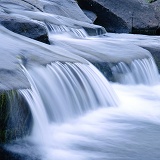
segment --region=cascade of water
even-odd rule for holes
[[[65,32],[74,34],[76,37],[83,38],[88,37],[88,35],[84,29],[82,28],[78,28],[80,29],[68,27],[64,25],[57,25],[49,23],[46,23],[49,31],[51,34],[60,33]]]
[[[28,103],[30,107],[33,117],[34,122],[34,126],[32,132],[33,137],[35,135],[38,140],[41,139],[41,143],[42,142],[44,143],[46,138],[44,137],[48,136],[47,132],[48,128],[48,120],[49,122],[47,115],[43,102],[40,97],[40,94],[37,87],[29,73],[25,68],[26,67],[22,66],[23,71],[27,77],[30,83],[31,87],[31,89],[23,89],[18,91],[24,96]],[[39,131],[43,134],[36,134],[38,130]]]
[[[117,65],[111,68],[112,71],[116,81],[117,81],[123,84],[147,84],[151,85],[156,84],[159,82],[159,77],[157,68],[153,59],[154,58],[149,58],[147,59],[140,59],[132,61],[131,64],[127,64],[123,62],[118,63]]]
[[[115,106],[117,103],[115,96],[109,84],[105,78],[99,73],[95,67],[78,63],[77,64],[69,63],[63,63],[57,62],[45,67],[41,67],[35,68],[29,72],[33,80],[32,83],[30,80],[31,86],[35,86],[33,84],[34,83],[38,91],[35,90],[35,87],[33,88],[35,93],[39,92],[40,102],[42,101],[44,105],[48,115],[50,119],[57,122],[61,122],[66,120],[71,117],[79,115],[89,110],[94,109],[100,106]],[[33,94],[33,91],[29,91],[29,94]],[[33,100],[36,97],[32,95]]]
[[[70,30],[67,26],[63,25],[56,25],[48,23],[47,22],[47,26],[50,32],[54,33],[63,32],[69,32]]]
[[[71,32],[73,32],[75,36],[76,35],[78,37],[83,38],[88,37],[88,35],[84,29],[82,28],[79,29],[71,28]]]
[[[90,110],[93,110],[99,107],[110,106],[116,106],[118,102],[116,96],[113,91],[108,82],[98,70],[92,65],[88,65],[77,63],[74,64],[69,62],[65,63],[55,62],[45,67],[37,67],[29,71],[28,71],[23,67],[26,75],[31,85],[31,89],[25,90],[19,90],[24,96],[28,102],[31,108],[32,113],[35,124],[34,131],[37,132],[42,131],[41,135],[44,137],[46,136],[47,126],[49,122],[53,122],[57,123],[64,122],[70,119],[78,116]]]

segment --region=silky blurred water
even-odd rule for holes
[[[149,44],[153,46],[159,45],[159,37],[123,34],[117,34],[107,33],[101,36],[89,37],[82,27],[94,26],[60,16],[46,13],[26,11],[23,8],[9,5],[11,14],[15,16],[25,17],[47,23],[49,38],[51,45],[46,45],[26,38],[13,33],[0,26],[1,44],[1,51],[5,56],[1,57],[1,68],[5,67],[10,70],[17,69],[15,62],[18,63],[17,56],[24,57],[28,60],[41,64],[45,64],[57,61],[63,61],[63,63],[56,62],[53,66],[47,65],[47,71],[38,69],[26,74],[31,74],[30,80],[31,88],[26,91],[21,91],[25,96],[30,105],[33,117],[35,121],[31,135],[22,139],[18,139],[3,147],[8,151],[21,156],[23,160],[156,160],[160,159],[160,135],[160,85],[158,82],[157,71],[153,65],[151,67],[155,72],[148,67],[148,58],[152,58],[150,52],[139,47],[139,45],[145,46]],[[136,84],[137,74],[133,78],[127,67],[127,74],[120,71],[123,75],[118,79],[125,84],[112,83],[108,83],[100,73],[92,67],[90,69],[84,66],[90,63],[82,58],[85,58],[90,61],[120,63],[120,69],[125,66],[131,63],[133,72],[137,69],[142,71],[138,73],[138,78],[142,75],[142,81],[137,81],[141,84]],[[148,83],[148,81],[143,85],[146,77],[143,71],[145,69],[154,74],[146,78],[156,83]],[[84,63],[76,66],[69,64],[63,64],[69,61],[73,63]],[[45,112],[46,107],[52,107],[55,101],[57,104],[53,108]],[[135,67],[140,60],[143,59],[140,63],[145,67]],[[108,91],[108,87],[113,89],[116,94],[113,96],[112,91]],[[57,117],[53,120],[50,118],[54,113]],[[118,105],[114,102],[117,96],[119,100]],[[130,81],[133,79],[132,86],[125,82]],[[54,102],[52,102],[52,96],[54,96]]]
[[[101,108],[91,111],[83,116],[70,120],[69,122],[60,124],[56,123],[51,123],[47,132],[48,136],[45,143],[39,142],[34,142],[34,137],[29,137],[23,140],[17,141],[11,145],[5,146],[10,150],[20,154],[29,155],[34,159],[38,158],[44,160],[66,160],[70,159],[83,160],[130,160],[155,160],[159,159],[160,155],[159,148],[160,150],[160,141],[159,137],[160,127],[160,85],[153,86],[135,85],[133,86],[116,84],[112,84],[112,86],[119,98],[121,103],[118,107],[113,106],[105,108]]]

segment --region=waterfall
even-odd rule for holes
[[[138,59],[133,61],[129,64],[123,63],[125,62],[120,62],[111,68],[112,71],[115,79],[116,81],[121,83],[124,84],[145,84],[150,85],[157,84],[159,81],[159,76],[157,68],[154,61],[152,57],[151,58],[145,59]]]
[[[10,135],[6,133],[8,132],[8,126],[16,139],[8,144],[0,144],[0,159],[47,160],[136,160],[158,160],[160,156],[160,141],[159,137],[160,129],[160,88],[158,71],[149,51],[138,46],[155,46],[157,51],[159,43],[159,37],[125,34],[117,34],[109,33],[99,36],[105,32],[102,27],[54,14],[45,13],[45,9],[51,11],[58,7],[58,13],[65,9],[72,9],[66,5],[68,1],[50,0],[24,0],[20,1],[16,0],[2,0],[0,9],[4,10],[2,17],[2,21],[12,26],[9,22],[13,20],[16,24],[16,19],[23,24],[23,18],[32,22],[41,22],[47,28],[50,45],[39,42],[14,33],[0,26],[0,44],[1,48],[0,69],[0,86],[2,90],[18,89],[18,94],[12,91],[7,95],[8,103],[3,99],[5,95],[1,94],[1,103],[0,107],[1,115],[0,120],[7,124],[3,131],[3,125],[0,125],[2,129],[0,133],[6,140]],[[100,69],[105,74],[109,68],[109,75],[112,80],[115,78],[116,83],[109,82],[91,63],[101,65]],[[17,134],[23,134],[25,130],[25,137],[18,139]],[[78,4],[73,0],[67,0],[72,4]],[[41,9],[33,12],[31,7]],[[28,33],[24,25],[24,32]],[[59,8],[63,3],[62,10]],[[9,116],[8,111],[13,114]],[[71,10],[73,14],[75,10]]]
[[[46,135],[47,126],[49,122],[60,123],[65,122],[69,120],[79,116],[89,111],[94,110],[100,107],[113,106],[117,106],[118,102],[117,98],[114,92],[110,86],[108,82],[103,76],[93,65],[89,64],[89,65],[78,63],[69,63],[53,62],[55,63],[49,64],[45,67],[43,66],[39,67],[35,67],[31,70],[28,71],[23,67],[25,73],[31,85],[31,89],[24,90],[20,90],[20,93],[22,93],[30,105],[33,116],[34,121],[34,125],[33,132],[38,132],[40,131],[44,138]]]
[[[51,34],[58,34],[66,32],[64,33],[70,33],[77,37],[82,38],[88,37],[87,33],[86,32],[83,28],[76,28],[68,27],[64,25],[59,25],[48,23],[46,23],[47,26],[50,33]]]

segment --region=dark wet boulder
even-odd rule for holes
[[[150,5],[159,2],[148,3],[147,1],[143,0],[115,0],[78,0],[78,2],[79,6],[83,9],[89,10],[97,14],[97,18],[95,22],[95,23],[101,25],[105,27],[107,31],[112,32],[134,32],[143,32],[155,31],[157,28],[159,23],[155,13],[155,9]]]
[[[94,12],[97,16],[96,21],[95,19],[94,23],[102,26],[106,28],[105,29],[109,32],[129,32],[129,27],[128,29],[127,25],[123,19],[119,17],[104,6],[97,2],[90,0],[78,0],[78,3],[81,8],[87,10]]]
[[[26,101],[22,96],[22,95],[15,90],[12,90],[8,91],[1,91],[0,96],[0,138],[0,143],[5,143],[11,140],[22,137],[25,135],[31,134],[30,133],[33,121],[32,120],[32,116],[28,105]]]
[[[47,30],[43,23],[37,22],[32,20],[26,19],[23,17],[16,17],[12,16],[5,14],[7,15],[0,15],[0,24],[4,26],[6,28],[14,32],[19,34],[30,38],[33,39],[49,44],[48,36],[47,34]]]

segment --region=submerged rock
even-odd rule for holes
[[[30,38],[33,39],[49,44],[48,36],[47,33],[47,29],[43,24],[42,22],[35,21],[22,17],[19,16],[19,17],[8,15],[0,15],[0,24],[7,28],[8,29],[14,32],[19,34]]]
[[[111,63],[103,62],[92,62],[93,65],[107,78],[107,80],[114,82],[115,81],[111,68],[112,64]]]

